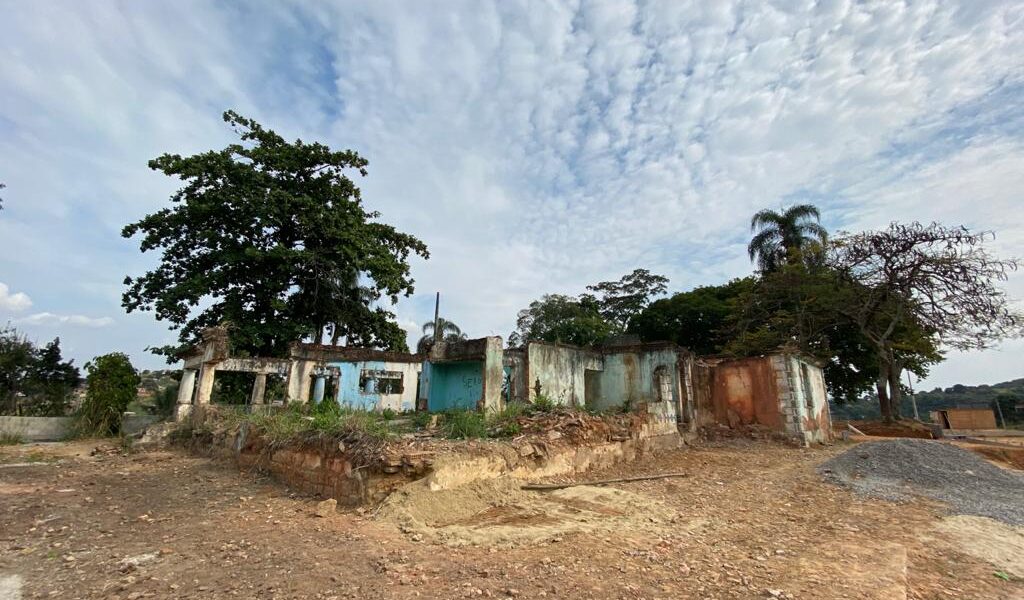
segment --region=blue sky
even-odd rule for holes
[[[232,139],[219,114],[232,107],[285,135],[357,150],[370,160],[369,176],[360,181],[368,207],[430,245],[431,259],[412,263],[418,293],[395,307],[401,324],[412,332],[431,315],[433,292],[443,293],[443,313],[475,336],[510,333],[517,310],[545,292],[579,293],[587,283],[616,278],[638,266],[666,274],[674,292],[750,273],[745,247],[752,212],[805,199],[820,205],[829,230],[876,228],[895,220],[935,221],[997,231],[994,251],[1020,256],[1024,241],[1024,4],[998,1],[930,2],[702,2],[629,0],[601,2],[217,2],[1,1],[5,22],[0,68],[0,181],[7,183],[0,220],[0,318],[42,342],[58,336],[79,363],[101,352],[124,350],[143,368],[162,364],[143,350],[176,337],[148,314],[126,315],[119,305],[124,275],[141,273],[157,259],[118,235],[123,225],[167,204],[174,182],[145,168],[147,160],[165,152],[185,154],[221,147]],[[952,355],[923,386],[993,382],[1024,376],[1019,357],[1024,343],[1013,340],[992,351]],[[1024,276],[1006,282],[1011,295],[1024,299]]]

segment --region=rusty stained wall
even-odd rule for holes
[[[594,351],[562,344],[539,342],[530,342],[526,349],[525,375],[524,379],[527,386],[530,402],[534,401],[537,395],[536,386],[539,380],[542,393],[561,405],[581,407],[585,405],[586,393],[587,371],[601,371],[603,367],[601,355]]]
[[[715,421],[733,428],[748,425],[758,424],[772,429],[783,430],[785,425],[779,406],[779,396],[775,372],[770,361],[763,357],[750,358],[724,361],[712,367],[710,380],[712,404],[712,410]]]

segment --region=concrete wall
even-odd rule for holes
[[[530,342],[527,347],[527,358],[525,382],[528,388],[528,397],[531,402],[537,398],[536,386],[539,381],[542,393],[560,405],[581,407],[585,405],[585,374],[586,370],[599,371],[603,369],[603,360],[599,353],[589,350],[565,345],[537,342]]]
[[[456,342],[438,343],[433,346],[421,377],[421,396],[427,399],[428,411],[440,411],[454,409],[476,409],[496,412],[503,408],[502,385],[505,378],[502,342],[500,337],[492,336],[484,338]]]
[[[719,361],[707,368],[710,374],[712,409],[715,421],[733,428],[754,425],[758,425],[808,442],[827,442],[831,436],[831,420],[828,408],[826,387],[822,370],[815,364],[797,355],[782,353],[769,356]]]
[[[464,361],[445,363],[430,363],[425,372],[429,380],[429,387],[428,406],[430,411],[440,411],[458,409],[472,410],[477,408],[483,394],[483,383],[484,361]]]
[[[399,412],[415,410],[417,386],[422,365],[418,363],[375,361],[357,361],[355,362],[329,362],[327,366],[337,368],[340,374],[338,382],[336,400],[341,406],[356,409],[381,411],[388,409]],[[361,375],[364,370],[397,372],[402,374],[402,392],[398,394],[382,394],[371,384],[368,389],[360,387]]]
[[[59,441],[67,437],[73,423],[73,417],[34,417],[0,416],[0,432],[19,437],[25,442],[44,441]]]
[[[822,444],[831,438],[831,421],[827,399],[827,392],[823,372],[818,366],[794,354],[778,354],[770,356],[772,367],[776,375],[779,398],[780,411],[784,418],[787,432],[796,437],[801,437],[807,443],[817,442]]]
[[[74,417],[34,417],[0,416],[0,432],[18,436],[25,442],[40,442],[59,441],[68,438],[71,432],[74,421]],[[122,428],[125,434],[132,435],[140,432],[150,425],[160,421],[163,417],[156,415],[126,415],[122,421]]]
[[[670,380],[670,397],[665,398],[674,420],[681,397],[681,381],[678,366],[680,353],[678,349],[666,347],[657,349],[617,350],[604,356],[604,369],[600,376],[600,393],[595,408],[601,410],[631,404],[647,403],[652,404],[660,402],[655,373],[660,367]]]

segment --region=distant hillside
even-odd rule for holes
[[[959,384],[944,389],[938,388],[928,391],[918,391],[915,395],[920,416],[924,420],[930,420],[929,412],[945,408],[966,407],[989,407],[995,409],[997,400],[1007,422],[1024,422],[1024,378],[991,385],[968,386]],[[880,416],[877,400],[873,397],[859,402],[842,405],[832,404],[833,419],[874,419]],[[907,416],[914,414],[909,396],[904,398],[902,413]]]

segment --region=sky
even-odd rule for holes
[[[590,283],[616,279],[640,266],[668,276],[674,293],[752,273],[746,253],[750,217],[756,210],[812,201],[830,231],[882,228],[892,221],[934,221],[996,232],[990,248],[1002,257],[1021,256],[1024,239],[1024,3],[992,0],[851,2],[840,0],[759,2],[674,0],[398,2],[198,1],[157,2],[50,0],[0,0],[5,23],[0,49],[0,193],[0,317],[42,344],[58,336],[76,364],[110,351],[126,351],[140,369],[164,365],[144,348],[173,342],[177,335],[147,313],[125,314],[120,299],[125,275],[141,275],[159,259],[119,235],[122,226],[167,205],[177,182],[147,168],[147,161],[164,153],[189,154],[223,147],[234,140],[220,113],[231,108],[286,136],[356,150],[369,160],[369,175],[358,179],[367,207],[428,244],[431,258],[411,261],[416,293],[393,308],[414,345],[421,324],[432,317],[434,292],[442,294],[442,313],[473,337],[511,333],[517,311],[545,293],[579,293]],[[1022,340],[982,352],[954,353],[919,386],[992,383],[1024,376]],[[1017,273],[1004,285],[1012,297],[1024,299],[1024,274]]]

